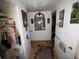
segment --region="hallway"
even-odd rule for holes
[[[79,59],[79,0],[0,0],[0,59]]]

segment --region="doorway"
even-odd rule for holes
[[[52,14],[52,27],[51,38],[53,46],[54,48],[54,44],[55,38],[54,40],[55,36],[55,32],[56,22],[56,12],[55,10]]]

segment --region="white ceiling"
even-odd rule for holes
[[[38,11],[36,10],[41,9],[43,11],[49,10],[53,9],[53,8],[56,4],[57,0],[21,0],[23,3],[24,4],[26,5],[28,11]]]
[[[25,5],[27,9],[27,11],[31,12],[36,11],[39,9],[41,9],[41,11],[53,10],[51,9],[53,9],[56,4],[57,6],[57,2],[60,0],[5,0],[8,1],[13,1],[11,2],[15,3],[19,2]],[[1,3],[5,1],[4,0],[0,0],[0,5],[1,7],[3,3]]]

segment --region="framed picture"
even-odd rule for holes
[[[34,22],[35,29],[36,31],[45,30],[45,18],[44,14],[39,12],[40,13],[36,13],[35,15]]]
[[[73,4],[72,9],[71,18],[70,23],[73,24],[79,24],[79,2],[77,2]]]
[[[50,22],[50,18],[48,18],[47,21],[48,25]]]
[[[21,10],[22,14],[23,22],[23,26],[26,27],[27,27],[27,13],[25,11]]]
[[[31,24],[35,23],[34,22],[33,18],[32,20],[31,18]]]
[[[28,33],[26,36],[28,40],[29,38]]]
[[[59,16],[59,27],[63,27],[64,17],[65,10],[64,9],[60,11]]]

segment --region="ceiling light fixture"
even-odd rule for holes
[[[40,8],[37,10],[38,12],[39,17],[41,14],[41,9],[43,8]]]

